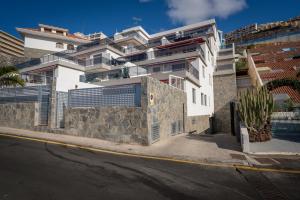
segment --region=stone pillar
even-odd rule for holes
[[[220,132],[231,133],[231,121],[230,106],[230,102],[236,100],[237,93],[236,76],[234,71],[230,72],[232,73],[223,73],[215,74],[213,78],[214,84],[214,123],[213,128],[214,132]]]
[[[51,92],[49,102],[48,120],[48,126],[51,130],[52,129],[56,128],[56,114],[57,108],[56,110],[57,105],[56,100],[56,79],[54,76],[53,79],[51,86]]]

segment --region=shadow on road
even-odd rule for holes
[[[210,134],[188,134],[186,137],[186,138],[194,140],[199,140],[207,142],[215,143],[219,148],[231,150],[238,151],[242,151],[240,144],[237,142],[235,137],[230,135],[230,134],[219,133],[217,134],[212,135]]]

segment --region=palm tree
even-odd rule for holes
[[[4,67],[0,67],[0,89],[1,87],[10,86],[24,86],[25,84],[23,79],[21,78],[19,73],[16,67],[12,66],[2,66]]]

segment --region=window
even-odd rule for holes
[[[64,47],[63,43],[57,42],[56,44],[56,48],[58,48],[63,49]]]
[[[193,103],[196,103],[196,89],[194,88],[192,88],[192,99]]]
[[[181,64],[173,64],[172,67],[172,71],[180,71],[184,69],[185,68],[185,64],[183,63],[179,63]]]
[[[204,95],[204,105],[207,106],[207,95]]]
[[[68,44],[67,47],[68,50],[74,50],[74,45],[70,44]]]
[[[201,93],[201,105],[204,105],[204,95],[205,94]]]
[[[156,72],[160,72],[161,71],[160,67],[154,67],[153,70],[154,74]]]
[[[64,32],[62,31],[56,31],[56,34],[63,35],[64,35]]]
[[[202,66],[202,75],[204,79],[205,77],[205,68],[203,64]]]

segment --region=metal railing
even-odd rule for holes
[[[141,84],[130,84],[128,85],[105,87],[90,88],[69,90],[68,95],[68,107],[99,107],[116,106],[139,107],[141,106]]]
[[[37,59],[33,59],[24,63],[21,63],[17,65],[17,68],[21,69],[29,67],[47,63],[58,61],[62,61],[86,67],[92,66],[100,64],[104,64],[111,65],[115,63],[110,59],[103,57],[94,58],[88,59],[78,59],[74,57],[66,55],[65,55],[61,53],[59,56],[55,54],[49,54]]]
[[[98,46],[102,46],[106,45],[110,46],[119,51],[125,53],[125,49],[121,46],[120,46],[113,41],[112,39],[108,38],[103,38],[105,39],[96,40],[90,43],[81,45],[77,47],[77,52],[86,50],[87,49]]]
[[[198,51],[204,60],[205,56],[204,51],[200,45],[189,45],[187,46],[169,49],[162,49],[149,51],[134,55],[126,57],[127,60],[131,62],[138,62],[153,59],[163,57],[171,56],[181,54],[189,53]]]
[[[50,99],[51,91],[51,86],[47,85],[41,85],[39,86],[18,87],[6,88],[1,88],[0,91],[0,104],[7,103],[38,102],[39,104],[39,125],[47,125],[48,123],[49,100]]]
[[[183,71],[189,72],[192,76],[198,80],[199,80],[199,70],[197,69],[192,65],[188,63],[179,63],[175,65],[159,65],[144,67],[146,66],[121,67],[118,69],[110,71],[104,72],[91,73],[87,74],[82,78],[83,82],[90,82],[105,81],[117,79],[121,79],[139,76],[155,74],[160,73],[176,72]],[[127,69],[129,77],[125,76],[124,75],[124,69]],[[159,71],[155,71],[154,68],[159,68]]]

